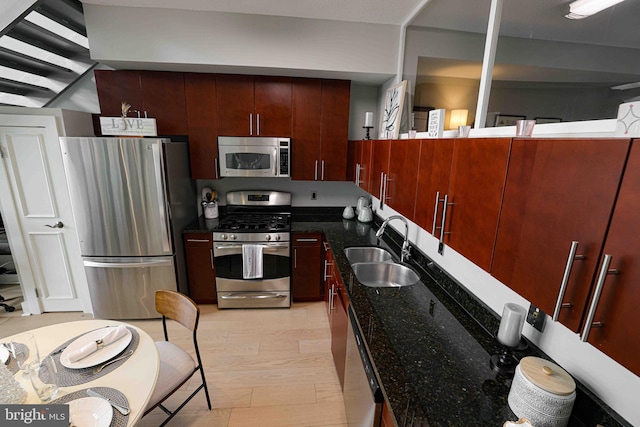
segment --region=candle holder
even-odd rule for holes
[[[502,344],[497,338],[497,333],[495,333],[494,337],[498,343],[503,347],[500,353],[492,355],[490,359],[490,366],[492,370],[498,373],[509,376],[514,375],[516,367],[519,362],[513,354],[514,351],[523,351],[528,347],[528,343],[522,337],[517,345],[512,347]]]
[[[370,129],[374,128],[372,127],[374,126],[363,126],[364,129],[366,129],[366,133],[365,138],[366,140],[370,140]]]

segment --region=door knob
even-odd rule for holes
[[[64,224],[60,221],[59,220],[56,224],[52,225],[44,225],[50,228],[63,228],[64,226]]]

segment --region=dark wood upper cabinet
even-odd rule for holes
[[[387,203],[383,192],[384,190],[385,178],[388,173],[389,168],[389,164],[391,144],[391,140],[375,140],[372,144],[371,166],[370,189],[370,193],[378,198],[383,203]]]
[[[350,81],[342,80],[322,80],[322,109],[321,132],[321,162],[323,162],[322,176],[323,180],[336,181],[346,181],[347,144],[348,140],[348,128],[350,97]]]
[[[347,162],[348,128],[350,89],[350,82],[341,80],[301,79],[293,79],[292,111],[293,117],[292,144],[292,179],[309,180],[342,181],[347,180]]]
[[[183,73],[151,71],[115,70],[95,70],[96,84],[102,116],[113,117],[120,117],[122,113],[122,101],[132,105],[127,116],[136,118],[138,113],[143,117],[156,118],[157,135],[187,135],[188,131],[184,80]]]
[[[317,180],[317,163],[320,158],[320,154],[322,98],[322,81],[318,79],[301,79],[293,79],[292,105],[293,125],[292,138],[293,142],[291,159],[292,165],[292,178],[299,180]]]
[[[444,242],[486,271],[490,270],[493,251],[495,243],[511,143],[511,138],[462,138],[455,141],[451,177],[449,189]]]
[[[259,136],[290,137],[292,132],[292,87],[291,78],[285,77],[269,77],[257,76],[254,81],[255,87],[255,111]]]
[[[353,140],[348,142],[347,165],[347,180],[353,182],[365,191],[370,192],[370,171],[372,156],[372,146],[373,140]]]
[[[185,88],[188,118],[189,149],[190,153],[191,174],[194,179],[215,179],[219,177],[218,166],[217,130],[218,130],[216,91],[216,79],[214,74],[185,73]]]
[[[94,70],[101,115],[107,117],[120,117],[122,114],[122,103],[125,102],[131,105],[131,110],[144,111],[142,97],[142,93],[140,79],[140,72],[136,70],[110,71],[112,70]]]
[[[391,143],[389,165],[386,191],[387,203],[400,214],[413,221],[417,202],[416,197],[418,169],[420,157],[420,151],[421,141],[417,139],[392,140]]]
[[[159,135],[188,135],[188,130],[185,91],[184,78],[183,73],[152,71],[141,71],[141,85],[143,105],[143,111],[146,111],[150,117],[156,118],[156,121]]]
[[[216,78],[217,87],[216,88],[218,119],[218,134],[222,136],[248,136],[253,134],[255,101],[253,76],[235,75],[218,75]]]
[[[271,77],[236,75],[218,75],[217,83],[218,134],[224,136],[270,136],[287,137],[291,136],[291,108],[292,98],[291,79],[287,77]]]
[[[593,303],[595,314],[592,320],[595,324],[588,333],[588,342],[592,344],[634,373],[640,376],[640,329],[635,326],[640,320],[640,311],[638,307],[640,300],[640,237],[638,231],[638,212],[640,212],[640,195],[637,191],[640,187],[640,139],[633,142],[602,254],[611,256],[609,266],[603,265],[602,258],[598,267],[598,274],[605,269],[610,274],[605,274],[599,298],[595,302],[593,292],[589,305],[589,309]]]
[[[439,238],[442,219],[442,203],[436,203],[436,197],[440,200],[448,194],[455,139],[426,139],[421,141],[420,156],[417,189],[416,209],[413,221],[427,231]],[[437,228],[434,233],[433,227],[434,220]]]
[[[598,259],[606,233],[629,148],[629,140],[575,139],[513,139],[511,154],[491,274],[550,315],[554,312],[573,240],[577,242],[577,259],[571,261],[572,268],[562,303],[566,306],[559,311],[559,320],[573,331],[579,331],[590,289],[598,264]]]

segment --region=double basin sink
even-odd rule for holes
[[[413,285],[420,282],[420,277],[415,271],[403,264],[396,263],[392,254],[383,248],[372,246],[364,246],[360,247],[349,247],[344,250],[346,256],[350,263],[356,277],[363,285],[370,287],[400,287]]]

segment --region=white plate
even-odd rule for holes
[[[125,335],[113,343],[104,347],[89,355],[77,361],[73,362],[69,361],[68,356],[71,352],[81,349],[84,345],[102,338],[111,328],[101,328],[81,336],[67,346],[60,356],[60,361],[63,366],[73,369],[78,369],[96,366],[120,354],[129,344],[132,338],[131,332],[127,327]]]
[[[93,397],[85,397],[68,402],[69,407],[70,421],[72,426],[77,427],[106,427],[110,426],[113,414],[113,410],[110,404],[104,399]]]
[[[0,346],[0,363],[5,364],[6,364],[9,359],[10,355],[10,353],[8,349],[1,345]]]

